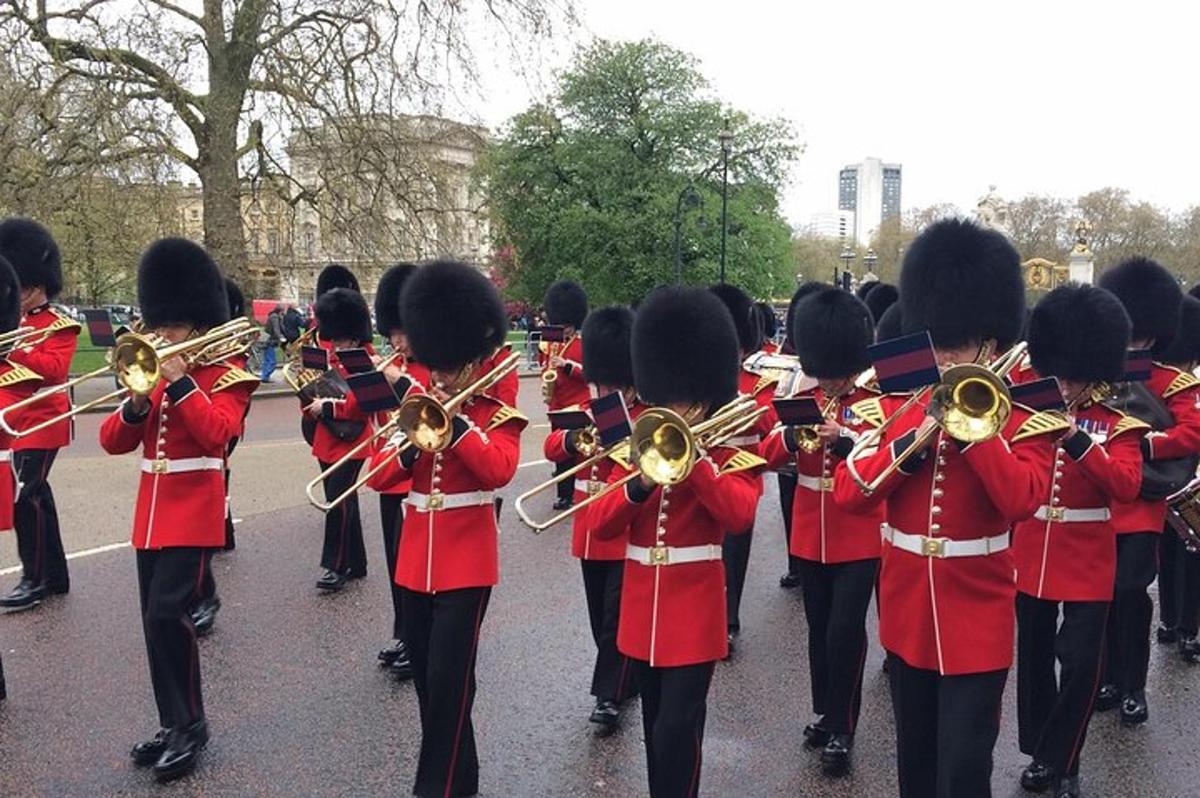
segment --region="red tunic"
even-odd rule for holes
[[[405,495],[411,491],[411,479],[396,480],[389,483],[383,479],[388,469],[384,468],[367,482],[367,486],[379,493],[393,495]],[[423,391],[429,385],[429,370],[415,361],[402,361],[404,372],[416,388]],[[371,462],[367,467],[368,471],[377,462],[376,457],[386,456],[389,440],[382,438],[376,441],[371,453]],[[390,417],[390,412],[376,413],[373,422],[376,429],[387,423]]]
[[[861,512],[849,512],[833,501],[832,493],[834,468],[848,453],[855,439],[870,427],[877,426],[856,415],[851,408],[859,402],[872,398],[875,394],[864,389],[857,388],[837,401],[831,415],[847,432],[835,445],[824,443],[814,452],[792,451],[784,439],[789,428],[779,427],[763,442],[761,454],[771,469],[778,469],[789,463],[795,464],[798,477],[792,513],[791,555],[810,561],[824,563],[840,563],[880,557],[880,527],[885,515],[883,505],[878,505]],[[823,409],[829,398],[818,388],[809,394]]]
[[[161,380],[150,395],[150,411],[139,419],[127,415],[128,401],[104,421],[100,430],[100,444],[109,454],[125,454],[143,446],[142,471],[133,525],[132,544],[137,549],[158,549],[172,547],[217,547],[225,545],[225,491],[223,471],[228,441],[238,432],[252,393],[260,381],[253,375],[225,364],[193,368],[189,375],[170,385]]]
[[[1047,494],[1054,453],[1053,440],[1068,427],[1065,417],[1044,413],[1035,414],[1016,406],[1001,436],[961,448],[941,430],[911,475],[898,469],[870,496],[865,495],[849,474],[844,460],[835,472],[834,499],[850,512],[863,512],[885,501],[887,524],[900,532],[954,541],[976,540],[1006,535],[1014,523],[1033,516]],[[940,558],[912,553],[884,542],[880,583],[880,635],[883,646],[912,666],[951,675],[1003,670],[1011,665],[1014,637],[1015,572],[1011,549],[978,556]],[[876,452],[865,454],[856,462],[860,473],[868,482],[890,464],[904,442],[923,420],[927,401],[920,401],[890,427]],[[884,419],[897,411],[907,397],[888,396],[861,403],[854,410],[860,417]]]
[[[515,369],[503,378],[486,393],[509,407],[516,407],[519,388],[519,377]],[[478,373],[481,377],[486,371],[495,367],[505,358],[511,354],[511,346],[505,345],[499,348],[492,356],[484,361]]]
[[[41,376],[44,381],[41,387],[59,385],[67,381],[71,362],[77,346],[81,324],[47,304],[29,310],[22,319],[21,325],[41,330],[50,329],[55,330],[44,341],[33,346],[16,349],[7,357],[12,363],[24,366]],[[66,392],[62,392],[34,403],[18,413],[9,422],[15,429],[26,429],[70,410],[70,398]],[[13,444],[13,450],[56,449],[69,445],[72,434],[71,420],[64,420],[38,432],[18,439]]]
[[[577,334],[570,338],[560,350],[560,357],[566,362],[558,368],[558,375],[548,407],[552,411],[583,404],[590,399],[590,387],[584,377],[582,363],[583,358],[581,337]],[[544,368],[548,368],[549,352],[540,354],[539,360]],[[558,348],[559,344],[548,344],[549,347]]]
[[[669,547],[711,546],[711,560],[650,566],[634,559],[625,559],[617,642],[620,653],[649,663],[652,667],[672,667],[719,660],[728,655],[724,565],[720,556],[725,530],[747,530],[752,525],[759,492],[760,458],[724,445],[711,449],[682,484],[669,488],[655,487],[642,503],[633,500],[628,486],[599,500],[589,511],[589,521],[599,537],[629,537],[630,545],[649,548],[659,543]],[[627,467],[619,465],[609,475],[610,484],[631,473]]]
[[[13,463],[13,438],[0,429],[0,532],[12,531],[14,527],[14,506],[16,495],[16,472]],[[42,378],[28,368],[0,360],[0,410],[32,395],[42,382]]]
[[[1176,368],[1155,363],[1146,386],[1155,395],[1160,397],[1175,419],[1175,424],[1169,430],[1150,432],[1146,437],[1151,459],[1172,459],[1200,453],[1200,383],[1193,375]],[[1118,535],[1145,532],[1162,532],[1166,516],[1166,500],[1150,501],[1137,498],[1130,502],[1113,504],[1113,528]]]
[[[1049,486],[1043,496],[1039,517],[1020,522],[1013,532],[1013,552],[1017,570],[1017,589],[1027,595],[1055,601],[1108,601],[1112,599],[1116,567],[1116,543],[1111,520],[1066,520],[1066,513],[1084,511],[1107,511],[1113,502],[1129,501],[1137,496],[1141,480],[1140,440],[1147,425],[1100,404],[1089,404],[1075,414],[1079,431],[1075,439],[1064,439],[1056,445]]]
[[[335,462],[372,434],[371,419],[359,407],[352,393],[348,393],[344,398],[331,400],[329,404],[332,419],[364,422],[363,432],[352,440],[340,440],[320,419],[316,422],[311,449],[313,456],[325,463]],[[335,350],[330,349],[326,342],[322,341],[321,346],[329,351],[330,369],[334,369],[344,378],[349,374],[337,358]],[[375,354],[369,344],[366,348],[369,353]],[[363,453],[362,459],[366,460],[370,453]]]

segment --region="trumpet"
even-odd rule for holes
[[[347,463],[355,459],[360,459],[361,452],[368,451],[382,438],[395,438],[399,430],[399,418],[398,411],[393,411],[386,423],[382,425],[370,436],[355,446],[306,485],[306,494],[311,504],[319,510],[328,511],[340,505],[370,481],[373,476],[388,466],[413,444],[405,439],[388,441],[386,455],[361,475],[357,481],[333,499],[325,500],[318,498],[315,492],[317,487],[323,484],[323,481]]]
[[[493,387],[517,368],[522,356],[518,353],[511,352],[495,366],[474,382],[461,390],[443,404],[429,394],[420,394],[407,398],[395,412],[398,425],[404,432],[409,442],[426,452],[440,452],[448,447],[452,439],[454,417],[467,401]]]
[[[610,448],[598,451],[570,469],[520,495],[515,504],[518,516],[534,533],[539,533],[575,514],[643,475],[658,485],[677,485],[689,476],[703,449],[718,445],[751,429],[768,409],[759,405],[750,397],[737,399],[721,408],[710,419],[691,425],[678,414],[666,408],[651,408],[638,417],[628,438]],[[637,467],[617,481],[545,521],[535,521],[523,507],[527,500],[590,467],[607,457],[621,458],[626,454]]]
[[[924,447],[939,428],[955,439],[964,442],[978,442],[990,439],[1001,432],[1011,412],[1012,399],[1004,379],[1021,361],[1027,345],[1021,341],[988,366],[975,363],[953,365],[944,371],[939,382],[915,393],[894,413],[879,426],[860,437],[846,459],[847,472],[865,494],[870,495],[910,456]],[[859,473],[855,462],[868,449],[877,448],[885,432],[912,407],[926,397],[930,397],[928,413],[938,424],[926,434],[918,436],[873,480],[867,481]]]
[[[161,363],[170,357],[181,356],[189,366],[210,365],[235,355],[246,352],[258,337],[260,331],[249,319],[242,317],[215,327],[207,332],[173,344],[154,334],[127,332],[118,337],[115,346],[108,352],[106,365],[63,383],[49,387],[4,409],[0,414],[0,428],[17,439],[34,433],[77,415],[93,407],[113,400],[127,392],[147,397],[161,380]],[[82,382],[112,373],[122,387],[25,429],[15,429],[8,421],[9,415],[54,395],[68,392]]]

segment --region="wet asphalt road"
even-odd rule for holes
[[[166,794],[216,796],[344,796],[409,794],[418,738],[416,701],[411,685],[395,683],[374,664],[390,623],[376,498],[363,496],[364,526],[371,561],[369,577],[334,597],[316,592],[321,516],[304,502],[302,486],[315,470],[296,434],[295,403],[284,398],[256,403],[247,440],[235,455],[235,510],[240,517],[237,551],[217,556],[215,569],[224,605],[213,634],[201,643],[205,698],[213,739],[195,775],[166,789],[128,763],[127,747],[154,729],[155,716],[138,616],[132,551],[122,547],[72,560],[72,593],[31,612],[0,617],[0,636],[11,697],[0,706],[0,796],[125,796]],[[594,737],[588,723],[591,650],[578,566],[569,556],[566,529],[535,536],[519,525],[510,498],[548,475],[546,464],[523,467],[505,495],[501,545],[502,576],[484,624],[475,715],[481,762],[482,796],[632,796],[645,794],[640,718],[636,704],[628,708],[622,731],[606,740]],[[710,697],[702,791],[711,796],[883,796],[895,794],[894,741],[881,652],[875,642],[867,662],[863,712],[851,778],[829,783],[799,744],[799,731],[809,719],[804,619],[799,594],[776,586],[785,559],[773,477],[762,503],[742,613],[744,632],[735,659],[718,666]],[[1153,653],[1149,692],[1151,723],[1138,730],[1121,730],[1113,714],[1095,718],[1084,755],[1084,789],[1089,796],[1200,796],[1200,672],[1158,646]],[[137,469],[131,458],[105,458],[94,445],[96,416],[80,421],[80,441],[56,464],[54,480],[69,552],[125,541]],[[1023,795],[1016,781],[1025,760],[1016,749],[1014,672],[1010,678],[993,782],[996,796]],[[538,461],[544,426],[527,432],[522,462]],[[524,381],[522,409],[536,411],[536,382]],[[15,562],[14,542],[1,539],[0,572]],[[4,590],[16,578],[0,576]]]

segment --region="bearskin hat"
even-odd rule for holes
[[[316,287],[316,295],[318,299],[326,292],[335,288],[344,288],[359,292],[361,289],[357,278],[350,269],[339,264],[328,264],[318,275]]]
[[[1040,375],[1088,382],[1115,381],[1121,376],[1130,339],[1131,324],[1119,300],[1107,290],[1089,285],[1070,283],[1055,288],[1038,302],[1030,316],[1027,340],[1031,364]]]
[[[1198,299],[1200,299],[1200,284],[1197,284],[1188,291],[1188,295]]]
[[[936,348],[955,348],[992,339],[1001,351],[1011,346],[1018,338],[1024,317],[1025,293],[1018,253],[1004,235],[965,219],[946,219],[928,226],[909,246],[902,265],[899,288],[903,328],[907,334],[928,329]]]
[[[392,266],[384,272],[378,284],[374,304],[377,331],[381,336],[388,337],[393,330],[403,330],[404,327],[400,313],[400,299],[404,286],[409,278],[417,269],[416,265],[409,263],[401,263]]]
[[[903,333],[903,328],[900,303],[896,302],[887,308],[879,319],[876,325],[876,341],[885,341],[900,337]]]
[[[873,319],[865,303],[850,293],[833,287],[809,294],[797,304],[793,322],[797,353],[805,375],[817,378],[843,378],[858,374],[871,364],[866,348],[874,342]]]
[[[26,287],[42,286],[48,298],[54,299],[62,290],[63,282],[59,249],[48,229],[30,218],[10,217],[0,222],[0,256],[4,257],[15,271],[21,284]]]
[[[880,319],[885,311],[899,300],[899,293],[895,286],[880,282],[862,300],[870,311],[874,320]]]
[[[817,291],[832,287],[828,284],[817,281],[808,281],[798,286],[790,300],[785,319],[785,347],[794,351],[795,343],[792,337],[795,308],[803,298]]]
[[[548,324],[553,325],[571,326],[580,329],[588,313],[588,298],[583,288],[575,282],[567,280],[561,280],[554,283],[547,289],[543,302]]]
[[[0,255],[0,332],[10,332],[18,327],[22,316],[20,283],[15,271],[9,262],[4,257]]]
[[[583,356],[583,369],[586,380],[591,384],[617,387],[633,386],[633,371],[630,339],[634,317],[633,311],[629,307],[619,305],[600,308],[591,312],[583,324],[581,332]]]
[[[872,280],[858,284],[860,285],[855,289],[855,296],[861,300],[865,300],[868,294],[872,292],[881,283],[877,280]]]
[[[432,369],[450,371],[491,354],[505,341],[507,321],[502,302],[494,285],[477,269],[458,261],[438,260],[422,266],[407,280],[401,297],[400,314],[411,347],[417,360]]]
[[[714,408],[733,400],[737,394],[740,357],[737,330],[725,304],[712,292],[701,288],[666,286],[652,291],[638,308],[633,325],[631,344],[635,388],[642,400],[654,405],[677,403],[707,403]]]
[[[229,321],[230,304],[224,277],[205,249],[192,241],[181,238],[165,238],[152,243],[142,255],[137,276],[138,300],[145,324],[149,329],[170,324],[184,324],[203,329],[211,328]]]
[[[753,301],[742,289],[727,283],[720,283],[709,288],[727,307],[734,322],[741,351],[745,353],[752,353],[761,349],[762,339],[761,324]]]
[[[316,302],[314,310],[320,336],[325,341],[352,340],[361,345],[372,341],[372,334],[370,314],[365,300],[359,292],[346,288],[333,288],[321,295]]]
[[[1164,267],[1149,258],[1135,257],[1126,260],[1103,273],[1098,284],[1115,294],[1124,306],[1132,323],[1132,337],[1134,341],[1153,339],[1152,351],[1156,357],[1169,347],[1179,326],[1182,301],[1182,291],[1177,281]]]
[[[230,318],[232,319],[246,316],[245,299],[240,287],[234,282],[226,277],[225,282],[226,293],[228,299]]]
[[[774,309],[769,303],[763,302],[758,302],[755,306],[759,314],[760,326],[761,332],[764,340],[773,340],[777,334],[778,328],[778,320]]]
[[[1157,356],[1160,361],[1173,365],[1185,365],[1200,361],[1200,299],[1190,295],[1185,295],[1182,302],[1180,324],[1172,343]]]

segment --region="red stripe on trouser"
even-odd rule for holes
[[[191,651],[192,655],[189,665],[188,686],[189,701],[192,721],[198,720],[200,714],[198,689],[196,674],[198,667],[198,641],[193,623],[185,610],[182,621],[188,633],[192,639]],[[203,579],[205,567],[205,556],[203,550],[199,550],[199,560],[198,575],[194,585],[194,598],[198,600],[201,596]]]
[[[454,776],[466,714],[470,684],[473,673],[479,638],[484,601],[484,597],[481,593],[474,628],[474,636],[468,660],[468,665],[464,678],[459,718],[454,740],[451,757],[445,782],[446,786],[444,793],[445,798],[450,798],[455,781]]]
[[[1083,716],[1082,722],[1077,732],[1071,754],[1066,763],[1066,771],[1070,773],[1081,752],[1082,740],[1088,726],[1103,673],[1103,660],[1106,644],[1108,614],[1111,610],[1111,603],[1106,610],[1104,622],[1101,627],[1102,631],[1101,640],[1099,645],[1100,659],[1100,664],[1097,668],[1093,686],[1092,697],[1089,703],[1088,710]]]
[[[41,502],[32,494],[30,500],[34,507],[35,513],[35,557],[34,570],[39,576],[39,581],[45,582],[46,575],[43,571],[43,566],[45,543],[45,527]],[[49,458],[44,456],[40,476],[40,482],[44,483],[48,472]]]
[[[855,685],[858,686],[851,692],[851,702],[847,709],[847,728],[852,737],[856,730],[855,705],[858,701],[861,701],[861,684],[867,651],[867,644],[864,638],[864,643],[857,672]]]
[[[688,792],[688,796],[693,796],[698,794],[698,784],[700,776],[702,755],[702,745],[701,732],[697,730],[694,736],[694,742],[695,748],[694,759],[695,763],[691,781]],[[710,669],[708,674],[709,686],[711,685],[711,679],[714,671]],[[706,686],[705,694],[707,695],[708,689]]]

